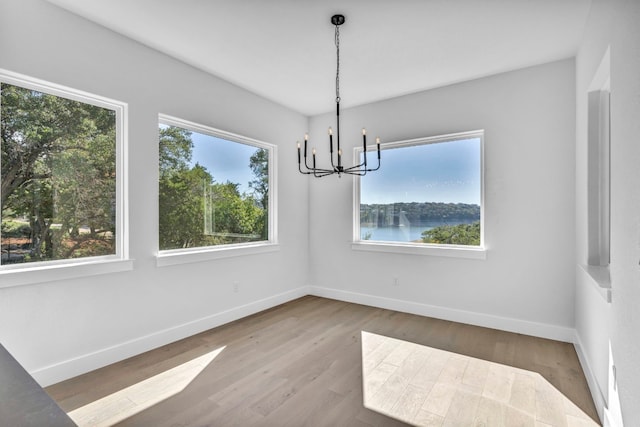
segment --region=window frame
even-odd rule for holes
[[[607,268],[610,264],[610,232],[611,222],[610,217],[611,179],[610,175],[611,137],[610,97],[611,92],[610,52],[608,48],[587,91],[588,124],[587,129],[587,196],[588,248],[587,265],[598,268]]]
[[[158,117],[158,130],[160,125],[172,126],[230,141],[258,148],[266,149],[268,153],[269,189],[268,222],[268,240],[190,248],[171,249],[159,250],[159,226],[157,230],[157,244],[156,263],[159,267],[184,263],[199,262],[224,258],[272,252],[279,250],[277,227],[277,146],[273,144],[226,131],[166,114],[160,113]],[[159,222],[159,204],[158,206],[157,217]],[[157,140],[159,141],[159,132]]]
[[[611,260],[611,104],[611,85],[610,46],[608,46],[587,90],[586,97],[587,122],[586,127],[586,152],[587,156],[586,173],[586,240],[585,245],[586,259],[582,260],[580,266],[589,275],[599,294],[604,298],[607,303],[611,303],[611,274],[610,270]]]
[[[98,95],[2,69],[0,69],[0,82],[112,110],[115,112],[116,134],[116,254],[100,256],[16,264],[0,265],[0,288],[111,273],[133,269],[133,261],[129,256],[128,180],[127,156],[128,150],[128,104]]]
[[[352,250],[434,256],[475,259],[486,259],[485,232],[485,202],[484,179],[484,129],[464,132],[382,143],[380,147],[382,151],[398,148],[432,144],[467,139],[480,138],[480,190],[481,194],[480,207],[480,246],[474,246],[402,242],[369,241],[361,239],[360,231],[361,177],[355,176],[353,182],[353,235]],[[362,147],[354,147],[354,158],[358,159],[363,151]],[[384,168],[384,153],[383,156],[383,164],[380,168]]]

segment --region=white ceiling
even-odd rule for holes
[[[50,2],[187,63],[306,115],[332,111],[335,100],[335,61],[334,28],[330,21],[332,14],[341,13],[347,17],[340,29],[341,70],[340,75],[342,106],[348,107],[574,56],[581,38],[592,0],[253,0],[49,0]]]

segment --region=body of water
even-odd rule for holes
[[[477,220],[457,220],[453,222],[432,221],[404,226],[367,227],[361,225],[361,240],[397,242],[410,242],[422,239],[422,232],[439,226],[446,225],[469,224]]]

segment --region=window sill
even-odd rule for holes
[[[133,269],[133,260],[129,259],[124,260],[120,259],[93,259],[89,260],[60,263],[51,262],[51,263],[29,266],[26,264],[21,265],[22,268],[13,268],[0,270],[0,288],[4,288],[16,286],[33,284],[56,281],[125,271],[129,271]]]
[[[587,265],[579,265],[584,270],[591,279],[592,284],[607,303],[612,303],[612,293],[610,272],[608,267]]]
[[[434,256],[486,260],[486,249],[478,247],[453,246],[417,245],[413,244],[391,243],[371,242],[354,242],[351,249],[364,251],[394,253],[429,256]]]
[[[279,251],[279,245],[276,243],[262,243],[235,245],[224,245],[217,247],[167,250],[159,252],[156,258],[157,266],[160,267],[188,263],[200,262],[225,258],[258,254]]]

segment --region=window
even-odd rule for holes
[[[588,265],[598,267],[607,267],[610,262],[610,64],[609,50],[607,50],[589,88],[588,98]]]
[[[275,147],[269,144],[164,115],[160,117],[159,134],[159,250],[166,253],[212,247],[232,248],[275,242],[273,206],[274,156]]]
[[[1,271],[5,273],[50,266],[73,265],[126,259],[126,248],[124,229],[123,179],[122,175],[123,127],[125,105],[99,97],[0,70],[1,179]]]
[[[482,249],[483,244],[482,221],[483,188],[482,184],[483,132],[478,131],[383,144],[383,163],[381,169],[355,180],[354,241],[361,244],[400,246],[462,248]],[[357,156],[362,153],[357,149]]]

